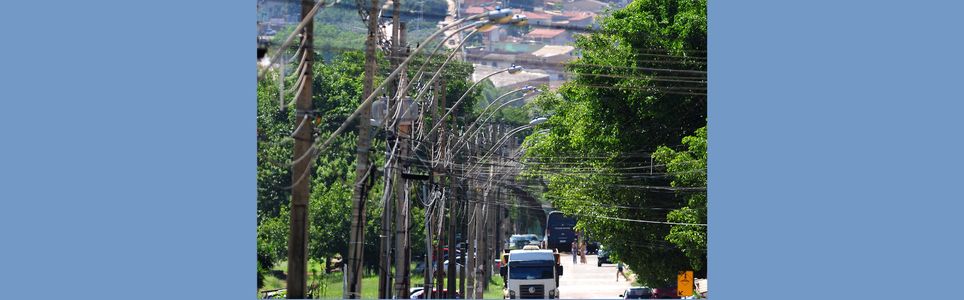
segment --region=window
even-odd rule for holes
[[[510,266],[509,271],[509,279],[521,279],[525,280],[538,279],[549,279],[553,278],[553,271],[554,271],[552,266]]]

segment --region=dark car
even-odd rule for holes
[[[447,290],[443,289],[441,293],[441,297],[438,299],[463,299],[462,295],[456,291],[450,295]],[[426,298],[424,294],[425,290],[423,289],[410,294],[410,299],[424,299]],[[438,293],[438,290],[433,290],[433,293]]]
[[[603,249],[599,249],[598,251],[597,260],[597,267],[601,267],[603,263],[612,263],[609,259],[609,254],[607,250]]]
[[[658,299],[677,299],[681,298],[677,295],[677,291],[676,287],[670,286],[665,287],[652,289],[654,294],[653,298]]]
[[[600,248],[600,243],[598,242],[589,242],[588,244],[587,242],[586,250],[587,254],[597,254]]]
[[[654,294],[653,289],[646,287],[636,287],[632,288],[628,288],[619,296],[623,299],[648,299],[653,298]]]

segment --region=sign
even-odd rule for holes
[[[693,271],[679,271],[678,275],[677,296],[682,297],[687,297],[693,295]]]

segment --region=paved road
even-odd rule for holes
[[[621,277],[616,282],[616,266],[613,264],[604,264],[600,267],[597,267],[596,255],[587,255],[587,264],[578,263],[573,265],[571,256],[563,253],[562,262],[564,270],[563,275],[560,279],[560,294],[562,299],[616,299],[626,289],[632,285]]]

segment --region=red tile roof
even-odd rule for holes
[[[466,14],[472,14],[470,15],[479,14],[485,12],[485,9],[481,7],[475,6],[471,6],[473,7],[468,7],[465,11]]]
[[[532,38],[553,38],[565,32],[565,29],[555,29],[539,28],[534,30],[527,34],[527,37]]]
[[[528,19],[544,19],[546,20],[551,19],[551,15],[545,13],[539,12],[535,12],[527,11],[523,13]]]

